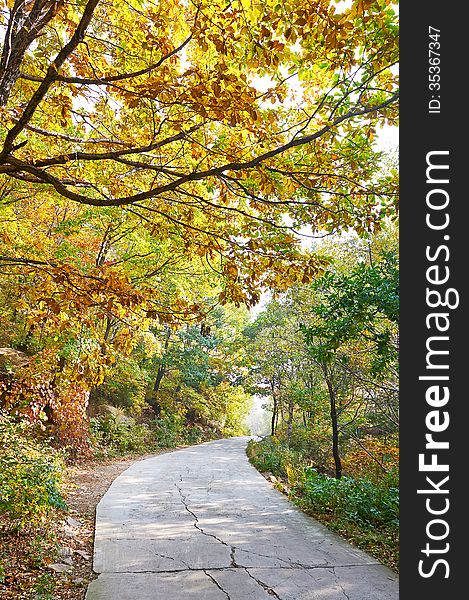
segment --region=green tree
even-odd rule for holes
[[[250,396],[244,389],[248,359],[245,350],[243,332],[248,316],[247,310],[224,307],[218,307],[208,314],[202,323],[182,326],[176,330],[167,329],[154,333],[161,336],[160,351],[150,360],[145,361],[144,366],[149,382],[146,400],[152,407],[157,417],[163,414],[181,414],[188,423],[211,424],[217,429],[226,433],[240,430],[250,404]]]
[[[349,275],[335,275],[329,272],[311,286],[321,299],[312,304],[311,311],[313,318],[311,323],[302,326],[310,355],[322,371],[329,395],[332,430],[332,448],[337,478],[341,477],[342,471],[339,446],[340,414],[344,409],[344,405],[340,406],[340,394],[345,391],[349,381],[356,379],[360,382],[379,384],[385,373],[397,364],[397,328],[399,295],[397,257],[387,252],[374,266],[358,265]],[[366,354],[362,359],[363,347]]]
[[[292,447],[301,446],[321,468],[325,467],[323,449],[326,442],[331,448],[336,476],[341,476],[341,447],[352,439],[372,456],[373,452],[365,447],[361,439],[367,431],[394,432],[398,426],[397,367],[398,267],[394,229],[391,225],[387,232],[368,240],[349,236],[339,240],[329,240],[316,249],[330,262],[326,273],[312,284],[295,286],[277,299],[270,301],[248,330],[253,340],[251,353],[255,358],[251,376],[258,386],[256,390],[270,398],[273,410],[271,434],[276,434]]]

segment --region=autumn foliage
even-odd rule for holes
[[[1,401],[7,410],[49,423],[61,443],[86,447],[87,407],[90,396],[111,377],[116,365],[137,356],[156,365],[164,354],[165,332],[204,321],[219,304],[256,305],[265,289],[283,291],[293,284],[307,284],[320,274],[327,263],[302,245],[298,231],[305,227],[319,236],[350,228],[362,235],[380,231],[384,219],[396,213],[397,173],[379,168],[381,158],[373,143],[378,127],[397,123],[397,19],[390,0],[357,0],[342,8],[330,1],[218,0],[147,2],[129,0],[34,1],[4,0],[0,14],[2,36],[0,67],[0,346],[25,352],[31,359],[27,366],[3,370]],[[156,372],[145,383],[150,391]]]

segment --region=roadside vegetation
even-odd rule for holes
[[[224,312],[220,310],[212,317],[210,337],[201,334],[199,325],[190,325],[175,331],[165,331],[166,350],[150,362],[141,351],[130,356],[127,363],[122,360],[117,371],[92,390],[92,416],[87,417],[86,435],[75,438],[80,443],[64,443],[64,431],[58,433],[53,416],[42,411],[36,419],[29,417],[19,403],[0,413],[0,595],[6,599],[74,600],[83,597],[86,578],[72,576],[61,551],[71,545],[61,532],[69,517],[69,507],[65,499],[70,487],[70,478],[78,466],[108,465],[166,450],[232,435],[248,433],[243,421],[251,405],[249,394],[244,390],[227,353],[234,353],[246,320],[246,312],[241,309],[230,328],[223,318]],[[11,381],[16,370],[12,362],[3,361],[3,381]],[[238,352],[238,365],[243,368],[243,355]],[[159,377],[156,390],[154,377]],[[23,358],[19,352],[13,356]]]
[[[267,304],[249,329],[255,358],[251,371],[253,387],[271,412],[266,439],[248,444],[248,457],[258,469],[279,479],[278,485],[299,506],[392,568],[398,571],[398,461],[399,455],[398,432],[398,260],[395,230],[391,227],[366,243],[353,238],[322,245],[330,261],[327,273],[310,285],[296,286]]]
[[[364,441],[386,465],[388,472],[378,472],[365,452],[351,450],[343,462],[347,465],[347,474],[338,479],[311,466],[315,461],[307,447],[301,444],[289,445],[279,437],[268,437],[260,442],[249,441],[247,452],[251,463],[264,474],[273,475],[271,479],[279,490],[286,494],[297,506],[358,547],[364,550],[395,571],[399,572],[399,516],[398,451],[392,440],[376,444],[370,439]]]
[[[0,412],[0,537],[0,596],[6,600],[63,600],[83,598],[88,576],[75,576],[70,568],[70,557],[62,555],[63,549],[69,550],[71,540],[63,536],[64,527],[69,532],[68,521],[74,522],[67,499],[70,494],[80,493],[71,482],[76,470],[119,464],[122,459],[129,461],[165,450],[221,437],[221,431],[184,425],[183,419],[165,418],[146,420],[130,416],[121,409],[107,407],[108,414],[90,419],[89,451],[79,456],[62,448],[54,447],[53,440],[44,438],[44,432],[24,420],[18,421]],[[84,555],[82,546],[77,547],[87,561],[91,560],[92,548],[87,548]],[[93,528],[94,514],[86,515],[88,528]]]

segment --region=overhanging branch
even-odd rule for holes
[[[31,164],[16,158],[10,154],[3,157],[3,161],[8,166],[0,168],[0,172],[25,172],[34,176],[45,184],[52,185],[61,196],[82,204],[97,206],[125,206],[160,196],[165,193],[178,190],[184,183],[199,181],[213,177],[219,177],[231,172],[247,171],[255,168],[271,159],[296,147],[308,144],[326,134],[345,121],[382,110],[398,100],[397,92],[381,104],[369,107],[358,107],[341,116],[312,134],[298,138],[294,137],[288,142],[245,162],[234,162],[204,170],[196,171],[179,176],[174,172],[175,177],[173,181],[133,195],[116,198],[96,198],[77,193],[68,188],[60,179],[46,171],[41,167],[65,164],[71,160],[112,160],[121,156],[151,151],[161,146],[184,138],[188,132],[182,132],[161,142],[156,142],[145,147],[122,150],[104,153],[89,153],[79,152],[53,159],[44,159]],[[196,125],[188,131],[198,129],[202,125]]]

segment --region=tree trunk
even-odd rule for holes
[[[166,373],[166,365],[165,361],[166,357],[166,353],[169,345],[169,341],[171,333],[169,329],[168,329],[165,341],[164,348],[164,352],[161,361],[157,371],[153,387],[153,391],[151,403],[150,403],[155,413],[156,417],[159,417],[161,413],[161,406],[158,402],[156,398],[163,378]]]
[[[288,445],[290,445],[292,436],[293,421],[294,405],[293,399],[294,398],[290,397],[288,407],[288,416],[287,433],[287,437]]]
[[[337,414],[335,400],[331,402],[331,417],[333,433],[332,434],[332,450],[334,459],[335,467],[335,478],[340,479],[342,475],[342,468],[339,449],[339,442],[338,427]]]
[[[273,407],[271,423],[271,436],[275,436],[276,427],[277,415],[278,411],[277,400],[275,394],[275,389],[274,382],[272,379],[271,383],[271,387],[273,402]]]
[[[314,405],[314,391],[313,378],[311,372],[309,374],[308,381],[310,394],[311,408],[307,411],[308,417],[309,420],[311,425],[314,425],[314,409],[312,408]]]
[[[63,2],[56,2],[49,0],[37,0],[28,13],[25,1],[16,0],[11,10],[9,19],[5,34],[4,43],[0,63],[0,106],[5,106],[8,101],[11,91],[19,76],[22,62],[29,47],[43,29],[55,15],[59,7],[63,5]]]
[[[158,369],[153,387],[153,396],[151,401],[151,405],[155,414],[158,419],[161,413],[161,406],[156,399],[156,396],[159,390],[160,385],[163,378],[166,372],[164,364],[160,364]]]
[[[273,407],[271,423],[271,435],[274,436],[275,434],[276,427],[277,413],[277,401],[274,395],[273,398]]]
[[[161,364],[158,369],[155,380],[153,388],[153,392],[156,394],[159,390],[161,382],[165,374],[165,368],[164,364]]]
[[[87,413],[88,418],[95,417],[98,413],[98,404],[101,397],[101,390],[104,384],[100,383],[91,387],[88,400]],[[106,322],[106,328],[103,335],[103,338],[106,343],[112,340],[116,333],[117,329],[115,319],[107,317]],[[104,346],[101,346],[100,354],[103,358],[106,354],[106,350]]]
[[[339,434],[338,419],[336,399],[336,393],[332,382],[325,366],[323,369],[325,376],[329,394],[330,404],[330,413],[332,428],[332,451],[335,467],[335,478],[340,479],[342,475],[342,469],[339,446]]]
[[[162,380],[166,372],[166,362],[165,364],[166,354],[168,349],[171,332],[168,328],[167,332],[164,347],[164,352],[162,358],[161,363],[158,368],[153,388],[153,392],[156,394],[158,391]]]
[[[87,408],[86,412],[88,418],[95,417],[98,412],[98,400],[100,396],[99,390],[100,386],[93,385],[90,390]]]

